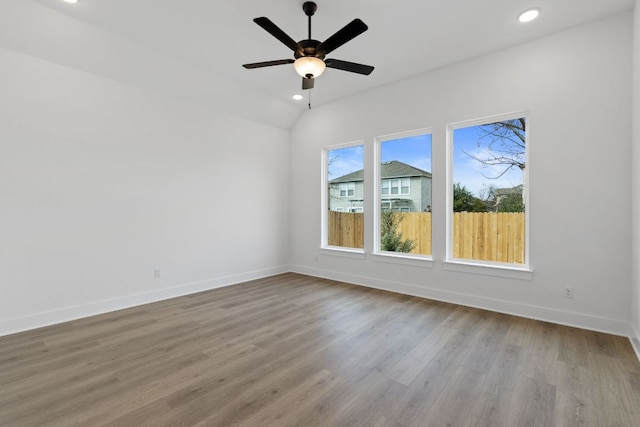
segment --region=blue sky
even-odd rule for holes
[[[415,136],[393,140],[386,141],[382,143],[381,157],[381,162],[397,160],[426,171],[431,172],[431,134],[424,134]],[[336,178],[358,170],[363,169],[363,146],[360,145],[331,151],[329,157],[335,159],[329,169],[329,179]]]
[[[330,164],[328,170],[329,180],[339,177],[364,168],[364,149],[362,145],[357,146],[348,147],[329,151],[329,156],[328,156]]]
[[[517,168],[513,168],[498,179],[492,179],[488,177],[497,177],[504,169],[504,167],[487,167],[469,156],[464,152],[484,158],[483,154],[487,149],[487,139],[480,139],[480,126],[473,126],[454,130],[453,145],[453,182],[462,184],[477,196],[481,195],[482,190],[493,184],[496,188],[509,188],[522,184],[522,171]],[[477,141],[481,142],[480,147]]]
[[[424,134],[414,136],[381,142],[381,162],[396,160],[402,162],[426,171],[431,173],[431,152],[432,134]]]
[[[486,141],[480,140],[479,126],[455,129],[453,149],[454,182],[459,182],[476,195],[480,195],[489,185],[493,185],[497,188],[507,188],[522,184],[522,173],[518,168],[508,172],[499,179],[491,179],[487,177],[497,176],[501,170],[487,168],[464,152],[481,156],[486,147]],[[381,155],[381,162],[397,160],[426,171],[431,172],[431,152],[432,136],[428,134],[414,136],[382,142]],[[329,169],[329,180],[364,168],[363,157],[363,145],[330,151],[330,158],[335,158]],[[478,140],[483,141],[479,147]]]

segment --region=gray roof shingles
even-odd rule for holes
[[[399,161],[393,160],[394,161],[383,162],[381,165],[381,178],[420,177],[425,176],[423,177],[431,178],[432,174],[431,173],[409,165]],[[339,183],[363,181],[364,172],[362,169],[331,180],[330,183]]]

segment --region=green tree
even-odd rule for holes
[[[453,208],[454,212],[485,212],[488,210],[486,202],[479,198],[474,196],[471,191],[459,183],[454,183],[454,192]]]
[[[524,212],[524,205],[522,195],[518,193],[510,193],[500,197],[496,207],[497,212]]]
[[[401,232],[398,231],[398,227],[404,217],[403,214],[384,209],[381,213],[381,250],[385,251],[409,253],[415,248],[415,244],[413,240],[409,239],[403,240],[403,236]]]

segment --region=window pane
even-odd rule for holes
[[[410,179],[408,178],[405,178],[401,179],[401,189],[400,193],[404,195],[405,195],[409,194],[410,190],[409,189],[410,183]]]
[[[387,195],[389,194],[390,184],[390,180],[382,180],[382,195]]]
[[[327,165],[328,205],[329,209],[327,223],[327,242],[329,246],[335,246],[355,248],[364,248],[363,232],[364,224],[363,218],[364,160],[364,145],[359,145],[327,151]]]
[[[431,163],[431,133],[387,140],[380,143],[380,177],[382,190],[379,217],[381,226],[379,246],[381,251],[400,252],[409,252],[414,254],[431,255],[431,190],[432,186]],[[384,192],[388,181],[389,191]]]
[[[524,117],[456,129],[453,132],[453,186],[451,190],[453,194],[452,249],[453,258],[520,264],[525,264],[525,188],[524,173],[526,162],[526,119]]]

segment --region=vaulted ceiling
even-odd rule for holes
[[[126,79],[127,70],[142,82],[145,75],[149,85],[223,109],[228,105],[231,113],[286,129],[291,127],[307,107],[307,93],[300,90],[301,81],[290,64],[254,70],[243,69],[240,64],[293,57],[290,50],[254,23],[252,18],[266,16],[297,41],[306,38],[307,22],[302,9],[303,0],[79,0],[77,4],[69,4],[59,0],[10,0],[18,12],[18,3],[31,2],[44,6],[47,12],[73,23],[86,24],[122,43],[137,45],[139,55],[131,52],[128,58],[136,56],[139,60],[113,57],[114,62],[123,62],[119,71],[111,70],[110,78]],[[313,38],[322,41],[356,17],[370,26],[368,31],[335,51],[330,57],[376,66],[370,77],[331,69],[318,78],[311,93],[313,106],[318,106],[444,66],[541,37],[577,25],[631,9],[634,0],[348,0],[317,0],[318,10],[313,18]],[[42,39],[43,48],[17,45],[4,31],[0,36],[0,43],[46,57],[57,41]],[[85,64],[77,57],[73,66],[95,73],[109,74],[110,70],[95,59],[91,65],[91,39],[87,44]],[[516,20],[518,13],[530,7],[541,7],[542,13],[538,20],[524,25]],[[21,10],[20,20],[28,22],[31,11]],[[290,98],[295,93],[305,94],[304,101],[295,101]],[[18,25],[5,13],[4,25]],[[209,89],[204,82],[215,82]]]

